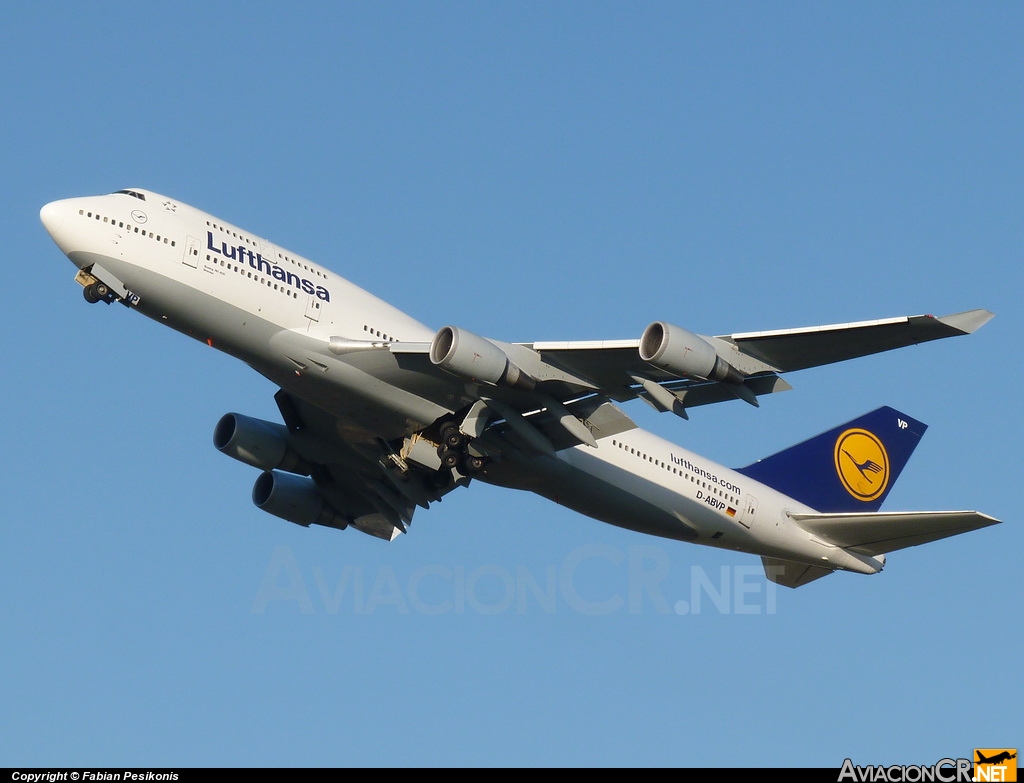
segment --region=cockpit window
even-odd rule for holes
[[[129,195],[136,198],[145,201],[145,195],[136,191],[128,190],[120,190],[115,193]]]

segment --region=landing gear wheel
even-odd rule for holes
[[[452,422],[448,422],[442,426],[440,432],[441,436],[442,446],[445,450],[458,450],[465,444],[465,439],[457,426]]]
[[[83,292],[84,298],[90,303],[105,302],[109,304],[115,299],[108,286],[100,281],[96,281],[84,287]]]
[[[486,463],[485,458],[472,455],[468,455],[464,461],[464,468],[467,473],[475,473],[480,471]]]
[[[450,450],[445,450],[440,456],[441,462],[443,467],[450,469],[457,467],[460,461],[460,456],[458,452]]]

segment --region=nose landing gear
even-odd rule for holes
[[[83,287],[83,295],[87,302],[92,304],[100,302],[104,302],[108,305],[115,301],[117,297],[111,292],[108,286],[100,281],[97,281]]]
[[[109,305],[116,301],[124,301],[121,297],[114,293],[109,284],[104,282],[93,274],[93,266],[78,272],[75,277],[76,282],[83,286],[83,297],[91,304],[103,302]]]

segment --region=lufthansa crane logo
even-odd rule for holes
[[[834,462],[837,473],[845,489],[856,499],[866,502],[877,499],[886,489],[890,474],[890,465],[887,451],[878,437],[864,429],[847,429],[837,439],[834,451]]]

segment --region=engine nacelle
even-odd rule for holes
[[[535,380],[512,363],[504,351],[498,345],[478,335],[453,326],[445,326],[436,333],[431,343],[429,356],[432,363],[460,377],[493,385],[505,385],[530,390],[536,385]]]
[[[261,510],[285,520],[304,527],[315,524],[341,529],[345,529],[351,521],[348,517],[338,512],[327,503],[311,479],[278,472],[264,472],[255,482],[252,493],[253,502]]]
[[[221,417],[215,428],[213,441],[216,448],[223,453],[242,462],[265,471],[278,469],[303,475],[310,474],[310,465],[290,447],[286,426],[234,413],[228,413]]]
[[[641,359],[676,376],[689,376],[735,384],[743,384],[744,376],[720,356],[712,345],[699,336],[683,328],[664,322],[654,322],[645,329],[640,341],[639,351]]]

